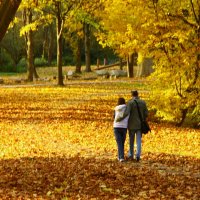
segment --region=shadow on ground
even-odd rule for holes
[[[200,177],[199,173],[200,169],[200,159],[196,159],[189,157],[180,157],[171,155],[161,154],[156,156],[152,154],[145,154],[143,159],[140,163],[132,162],[119,163],[119,161],[102,158],[83,158],[78,155],[70,158],[64,157],[59,157],[47,158],[41,157],[0,160],[0,199],[64,199],[64,197],[75,200],[76,199],[139,199],[200,199]]]

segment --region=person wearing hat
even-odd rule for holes
[[[136,143],[137,145],[135,159],[136,157],[136,161],[140,161],[141,154],[142,140],[141,126],[141,122],[138,111],[137,107],[137,103],[140,110],[142,117],[143,121],[144,120],[147,118],[148,114],[148,110],[145,101],[139,98],[138,92],[137,90],[133,90],[132,92],[131,90],[132,97],[133,98],[129,100],[127,104],[127,107],[123,115],[123,116],[120,117],[116,119],[116,121],[120,121],[124,119],[125,117],[129,115],[128,125],[129,137],[129,146],[128,159],[134,159],[134,143],[136,137]]]

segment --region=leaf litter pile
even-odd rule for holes
[[[120,163],[116,159],[117,151],[112,128],[113,118],[113,109],[119,96],[124,96],[128,101],[130,88],[116,84],[102,85],[74,85],[60,88],[54,87],[4,88],[0,88],[0,139],[0,199],[59,199],[63,200],[88,199],[94,200],[109,199],[153,199],[200,199],[200,133],[199,129],[181,128],[149,121],[153,131],[143,137],[142,160],[138,163],[131,161]],[[128,134],[126,144],[126,154],[128,150]]]

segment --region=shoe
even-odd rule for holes
[[[140,160],[140,158],[138,157],[136,157],[136,161],[139,162]]]
[[[120,162],[124,162],[126,160],[123,159],[119,159]]]

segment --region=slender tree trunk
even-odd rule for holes
[[[100,60],[101,59],[97,58],[97,70],[99,68],[100,64]]]
[[[21,0],[3,0],[2,2],[1,0],[0,9],[0,41],[1,41],[5,34],[11,21],[12,21],[19,6],[21,2]]]
[[[78,39],[77,43],[77,47],[75,55],[76,59],[76,73],[81,73],[81,48],[82,44],[81,39]]]
[[[85,43],[85,63],[86,67],[85,71],[87,72],[91,72],[91,66],[90,51],[90,25],[85,23],[84,25],[84,29]]]
[[[60,2],[58,2],[57,7],[58,7],[57,20],[57,59],[58,75],[58,85],[62,86],[64,85],[63,80],[62,63],[62,29],[61,31],[62,27],[62,20],[60,14],[61,10],[60,12]]]
[[[123,70],[123,60],[124,59],[120,58],[120,70]]]
[[[1,53],[2,55],[2,48],[0,46],[0,65],[2,65],[2,58],[1,60],[2,56]]]
[[[127,65],[127,70],[129,79],[130,78],[131,78],[135,75],[133,74],[134,72],[133,68],[134,66],[134,53],[130,53],[128,56]]]
[[[144,57],[139,53],[140,60],[142,60],[142,62],[138,63],[137,66],[137,70],[136,77],[146,77],[150,75],[154,70],[153,69],[153,58]]]
[[[49,28],[49,38],[48,53],[48,65],[50,66],[52,61],[53,55],[53,48],[54,47],[53,43],[54,45],[53,41],[54,39],[53,38],[54,34],[53,27],[52,24]]]
[[[188,108],[184,109],[182,111],[182,116],[180,122],[176,125],[181,126],[182,125],[186,118],[188,112]]]
[[[48,36],[49,32],[48,31],[48,27],[44,27],[43,30],[43,45],[42,58],[45,59],[46,59],[47,55],[46,57],[47,53],[47,51],[48,47],[47,49],[48,43]]]
[[[39,76],[36,70],[36,66],[34,64],[33,73],[33,77],[37,79],[38,77],[39,79]]]
[[[27,34],[27,61],[28,71],[27,69],[28,77],[28,81],[32,82],[33,81],[34,67],[34,61],[33,44],[33,31],[31,30],[29,30]],[[33,23],[32,22],[32,13],[31,9],[27,9],[27,24]]]
[[[139,77],[146,77],[150,75],[153,71],[153,67],[152,69],[153,63],[153,59],[151,58],[144,58],[143,61],[139,67],[141,67],[139,75]]]

